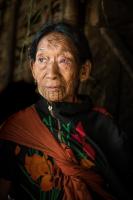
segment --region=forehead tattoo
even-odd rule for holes
[[[55,48],[59,47],[59,46],[63,41],[64,43],[64,38],[65,40],[64,36],[58,34],[57,36],[57,34],[53,34],[53,36],[52,34],[48,40],[48,46],[54,46]]]
[[[53,47],[52,48],[54,47],[55,48],[61,47],[59,46],[62,45],[64,46],[64,51],[66,47],[67,49],[67,51],[72,49],[72,46],[74,46],[70,40],[70,39],[63,35],[64,34],[56,33],[51,33],[44,37],[44,39],[47,39],[47,47],[49,48]],[[41,47],[40,46],[39,50],[45,50],[45,48]],[[74,49],[76,48],[74,47],[73,47]],[[67,43],[67,48],[66,46]]]

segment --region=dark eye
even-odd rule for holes
[[[47,60],[47,59],[43,57],[39,57],[38,59],[37,57],[37,62],[40,64],[45,64]]]
[[[59,61],[59,63],[64,64],[70,64],[70,60],[67,58],[61,58]]]
[[[60,61],[60,63],[65,63],[66,61],[65,57],[64,59],[63,57]]]

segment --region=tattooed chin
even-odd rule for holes
[[[41,91],[42,96],[49,101],[62,101],[65,96],[65,92],[63,88],[62,90],[58,90],[54,91],[44,90],[43,93]]]

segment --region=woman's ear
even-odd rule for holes
[[[89,79],[90,74],[91,70],[91,66],[92,66],[91,62],[88,60],[84,63],[86,64],[83,64],[81,69],[80,72],[80,82],[83,82]]]

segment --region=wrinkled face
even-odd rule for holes
[[[51,33],[44,37],[40,40],[38,45],[36,55],[36,59],[34,63],[32,63],[32,72],[35,79],[37,83],[39,93],[46,99],[50,102],[54,102],[63,101],[72,102],[75,97],[75,93],[78,85],[79,83],[79,68],[76,53],[76,49],[72,41],[67,37],[60,33]]]

